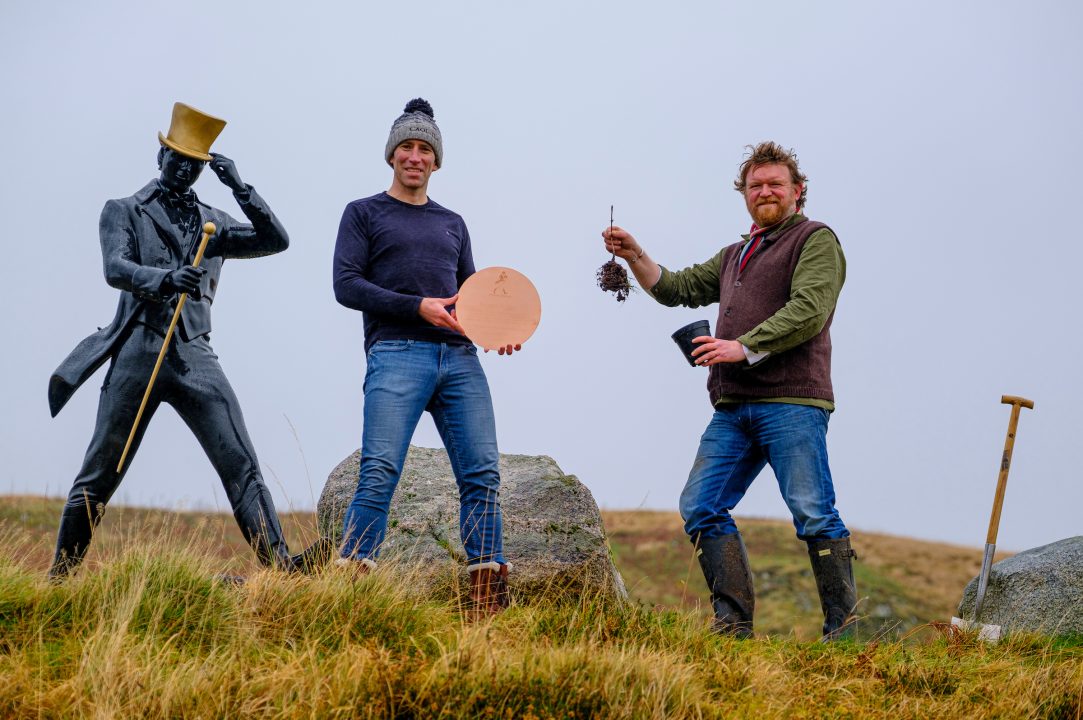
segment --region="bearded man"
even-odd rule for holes
[[[714,414],[700,441],[698,453],[680,499],[680,510],[710,591],[717,631],[742,637],[753,635],[754,590],[745,547],[731,513],[765,464],[771,465],[800,539],[806,542],[824,614],[823,639],[836,639],[851,628],[856,597],[849,532],[838,514],[826,446],[827,425],[835,406],[831,378],[831,322],[847,269],[840,243],[830,228],[803,215],[808,178],[801,172],[795,154],[771,141],[753,147],[734,184],[754,222],[749,233],[705,262],[673,273],[650,259],[634,236],[618,226],[602,231],[606,249],[627,261],[639,284],[660,304],[693,307],[719,303],[715,335],[694,338],[696,365],[709,367],[708,388]]]

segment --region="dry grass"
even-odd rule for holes
[[[152,542],[163,537],[198,548],[200,554],[218,558],[223,572],[244,574],[258,570],[258,565],[240,533],[235,521],[229,513],[177,511],[110,505],[95,536],[88,560],[91,564],[110,561],[126,548]],[[63,500],[38,496],[0,496],[0,531],[5,530],[16,537],[18,549],[14,553],[26,567],[47,568],[52,556]],[[312,513],[281,513],[282,526],[291,549],[309,545],[317,536],[315,517]]]
[[[588,596],[519,598],[515,606],[489,623],[467,624],[456,603],[413,590],[408,569],[383,565],[378,573],[357,580],[332,572],[310,579],[258,571],[242,589],[213,582],[213,574],[242,561],[228,556],[236,531],[222,518],[157,518],[124,510],[82,573],[58,588],[45,584],[32,511],[25,511],[26,525],[0,518],[0,541],[17,552],[0,560],[0,717],[278,718],[975,718],[1083,718],[1083,643],[1017,636],[997,646],[986,646],[967,635],[944,635],[926,628],[889,642],[824,645],[797,641],[792,633],[739,642],[710,634],[697,614],[633,604],[616,605]],[[613,532],[649,534],[650,517],[635,515]]]

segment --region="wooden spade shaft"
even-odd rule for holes
[[[1033,401],[1021,397],[1002,395],[1002,403],[1012,405],[1012,409],[999,473],[997,486],[987,536],[987,544],[996,544],[1001,513],[1015,440],[1017,426],[1021,408],[1033,409],[1034,405]]]
[[[979,577],[974,609],[974,620],[977,621],[982,608],[987,588],[996,542],[1016,433],[1021,408],[1033,409],[1034,405],[1033,401],[1021,397],[1004,395],[1001,403],[1013,405],[1008,428],[987,536],[981,571]]]
[[[182,310],[187,298],[187,293],[180,293],[177,305],[163,342],[135,419],[116,469],[117,473],[121,472],[130,449],[135,437],[143,414],[181,314]],[[206,222],[203,227],[203,234],[193,262],[193,267],[199,267],[210,238],[217,231],[213,222]]]

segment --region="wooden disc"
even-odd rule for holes
[[[532,335],[540,322],[541,310],[540,298],[534,285],[525,275],[511,268],[495,266],[480,270],[465,281],[459,291],[459,296],[456,306],[456,316],[470,340],[487,350],[494,350],[510,345],[522,344]]]

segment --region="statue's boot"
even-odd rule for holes
[[[255,550],[258,560],[262,565],[294,573],[300,569],[298,565],[290,554],[271,495],[264,484],[259,481],[254,481],[249,484],[241,500],[234,508],[234,516],[248,544]]]
[[[87,504],[65,505],[61,516],[54,559],[48,573],[49,582],[59,583],[73,571],[82,562],[90,543],[94,529],[100,519],[100,511],[95,518],[93,512]]]
[[[837,539],[816,539],[807,541],[809,555],[825,620],[823,626],[823,641],[831,641],[852,635],[857,622],[854,613],[857,603],[856,585],[853,574],[852,559],[856,557],[848,537]]]
[[[701,538],[698,544],[697,555],[709,590],[715,615],[713,627],[716,632],[741,638],[752,638],[755,601],[753,583],[744,542],[738,532],[719,537]]]
[[[302,573],[311,574],[316,572],[331,562],[336,556],[336,546],[332,540],[326,537],[319,537],[308,547],[300,553],[292,556],[292,562]]]

